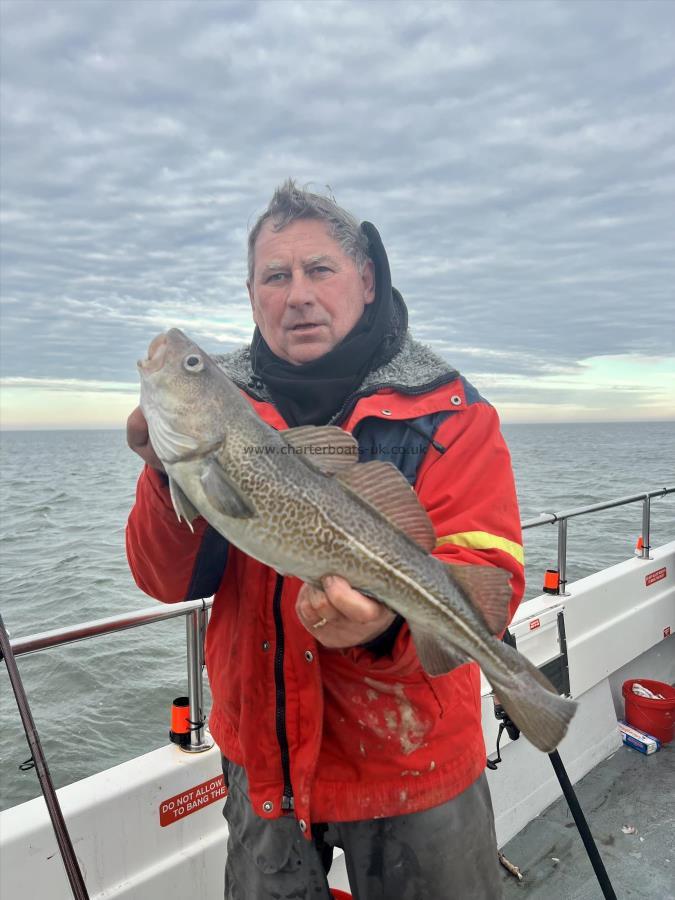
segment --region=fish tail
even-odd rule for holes
[[[551,753],[564,737],[577,705],[574,701],[560,696],[541,672],[514,648],[500,642],[500,653],[509,670],[507,674],[502,671],[498,673],[485,672],[495,689],[499,701],[515,724],[531,743],[543,752]]]

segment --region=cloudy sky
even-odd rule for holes
[[[2,427],[122,426],[138,395],[135,363],[155,333],[176,324],[216,353],[246,342],[253,331],[245,283],[245,234],[276,185],[290,175],[320,191],[328,184],[341,204],[377,225],[389,250],[394,282],[406,298],[414,332],[465,373],[494,402],[506,422],[675,418],[675,2],[424,2],[352,2],[348,0],[221,2],[4,0],[1,4],[2,376]]]

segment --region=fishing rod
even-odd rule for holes
[[[0,655],[4,658],[11,685],[13,690],[32,757],[54,830],[62,858],[74,897],[78,900],[90,900],[61,810],[21,678],[11,646],[10,639],[0,614]]]
[[[553,750],[548,755],[581,838],[603,894],[604,900],[618,900],[592,834],[568,775],[557,750]],[[520,735],[520,731],[510,718],[504,709],[495,699],[494,711],[495,716],[500,722],[497,740],[497,757],[495,761],[488,760],[488,768],[497,769],[497,763],[502,761],[499,748],[500,739],[505,729],[511,740],[517,740]]]

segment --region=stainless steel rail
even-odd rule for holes
[[[40,651],[52,647],[75,642],[156,622],[187,615],[195,610],[209,609],[213,603],[213,598],[206,600],[196,600],[172,604],[156,605],[136,611],[90,621],[73,626],[56,629],[12,640],[11,645],[15,656]]]
[[[181,748],[188,752],[201,752],[213,746],[213,741],[206,738],[204,726],[203,681],[203,645],[208,611],[213,603],[213,598],[150,607],[137,611],[109,617],[16,639],[10,642],[15,656],[36,652],[46,649],[186,615],[187,670],[190,719],[192,726],[189,745]]]
[[[608,501],[562,511],[557,513],[542,513],[539,517],[525,521],[521,526],[523,530],[547,524],[558,524],[558,545],[557,549],[559,581],[558,593],[564,595],[567,582],[566,575],[567,547],[567,525],[568,519],[638,502],[642,502],[642,541],[643,545],[640,552],[640,558],[649,559],[650,538],[651,500],[675,493],[675,486],[670,486],[643,493],[636,494]]]
[[[181,616],[186,616],[187,671],[190,720],[193,724],[190,745],[182,749],[193,752],[199,752],[213,745],[207,741],[201,724],[204,720],[203,698],[204,637],[207,620],[207,614],[213,603],[213,598],[146,608],[138,611],[109,617],[16,639],[10,642],[15,656],[34,652]],[[560,577],[559,593],[564,594],[566,583],[566,557],[567,521],[571,518],[638,502],[643,503],[642,522],[643,547],[641,557],[649,559],[651,499],[675,493],[675,485],[613,500],[554,513],[543,513],[538,517],[521,523],[523,530],[547,524],[558,524],[558,569]]]

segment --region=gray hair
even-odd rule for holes
[[[294,181],[290,178],[277,188],[267,208],[256,221],[248,236],[248,280],[253,281],[255,254],[255,244],[261,229],[265,222],[270,220],[274,231],[279,232],[294,221],[302,219],[313,219],[326,222],[330,235],[354,262],[359,272],[362,272],[368,258],[369,243],[356,218],[337,204],[333,197],[313,193],[298,187]]]

